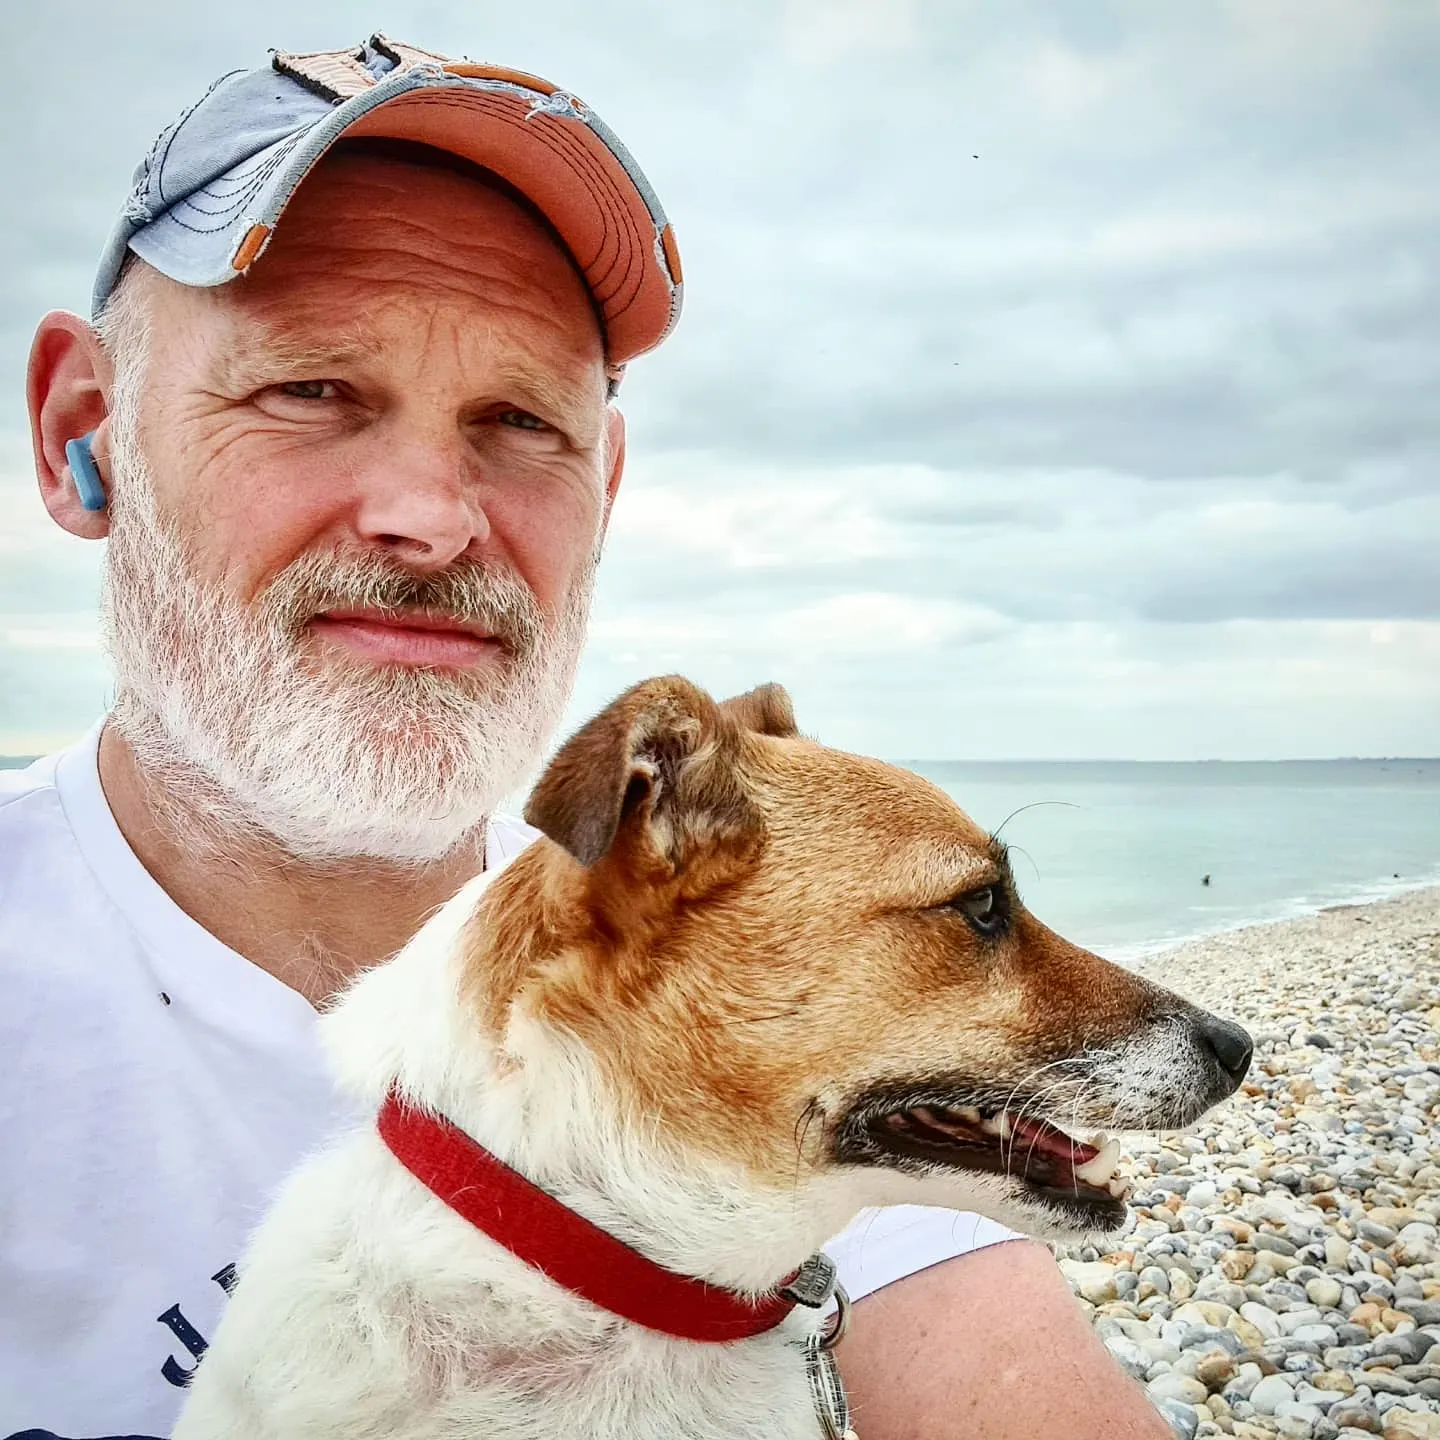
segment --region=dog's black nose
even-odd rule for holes
[[[1248,1032],[1238,1025],[1207,1013],[1199,1020],[1199,1028],[1204,1040],[1213,1051],[1223,1070],[1237,1083],[1247,1074],[1253,1054],[1253,1042]]]

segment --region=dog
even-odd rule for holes
[[[1058,1127],[1181,1128],[1235,1089],[1251,1058],[1246,1032],[1059,938],[1020,904],[1003,847],[922,777],[802,738],[783,690],[771,685],[719,704],[687,680],[671,676],[635,685],[568,740],[541,776],[524,813],[544,835],[500,872],[476,877],[395,958],[363,975],[321,1021],[339,1080],[370,1117],[293,1175],[252,1241],[226,1314],[195,1376],[174,1440],[811,1440],[850,1433],[818,1308],[831,1292],[820,1248],[866,1207],[908,1202],[981,1212],[1034,1235],[1070,1241],[1115,1231],[1127,1216],[1114,1139],[1074,1140]]]

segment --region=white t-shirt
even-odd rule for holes
[[[241,1244],[282,1178],[345,1117],[325,1071],[312,1008],[301,996],[212,937],[167,896],[128,847],[104,798],[97,770],[98,725],[81,743],[24,771],[0,771],[0,1436],[5,1440],[138,1440],[169,1435],[186,1377],[216,1325]],[[935,1262],[1011,1235],[993,1222],[942,1211],[904,1207],[868,1214],[830,1249],[856,1298]],[[519,820],[495,819],[487,839],[487,865],[501,865],[535,837]]]

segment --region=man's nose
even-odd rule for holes
[[[448,565],[473,546],[484,543],[492,533],[478,478],[471,471],[461,444],[415,442],[402,448],[378,446],[364,476],[354,524],[361,539],[386,550],[405,563],[432,569]]]
[[[1243,1079],[1249,1068],[1253,1053],[1253,1042],[1248,1032],[1238,1025],[1206,1013],[1200,1016],[1197,1025],[1202,1042],[1213,1054],[1224,1072],[1237,1084]]]

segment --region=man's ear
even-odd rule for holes
[[[622,412],[612,404],[607,407],[603,422],[606,428],[606,454],[608,458],[607,472],[604,478],[604,507],[601,528],[602,537],[607,530],[614,503],[623,475],[626,452],[626,423]]]
[[[648,680],[629,689],[565,743],[546,769],[525,806],[525,818],[587,868],[622,850],[644,870],[663,869],[676,875],[701,856],[744,852],[760,838],[762,822],[737,770],[741,730],[705,692],[680,676]]]
[[[95,431],[92,451],[101,480],[108,489],[110,479],[107,398],[112,378],[110,363],[93,329],[77,315],[56,311],[45,316],[39,324],[31,350],[27,375],[27,396],[37,477],[43,502],[53,519],[64,529],[82,538],[104,538],[109,532],[108,512],[88,510],[81,504],[65,451],[66,443]]]
[[[798,736],[791,698],[782,686],[771,682],[721,702],[718,708],[743,727],[763,735],[784,738]]]

